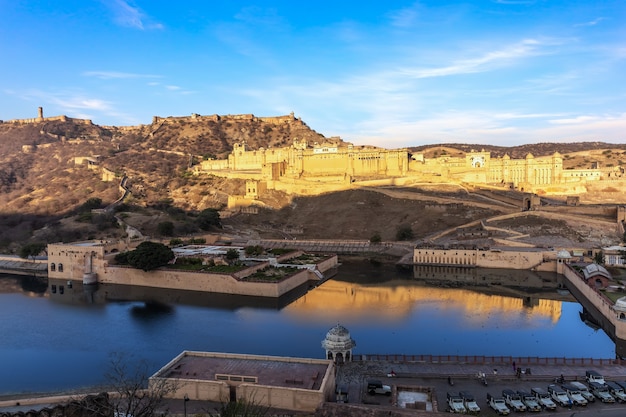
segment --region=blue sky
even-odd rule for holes
[[[326,136],[339,136],[352,143],[394,147],[451,142],[479,143],[505,146],[541,142],[602,141],[621,143],[626,141],[626,5],[624,1],[528,0],[329,2],[258,1],[254,2],[195,0],[175,2],[152,0],[92,0],[24,1],[0,0],[0,120],[35,117],[39,105],[47,116],[61,115],[90,119],[101,125],[151,124],[152,116],[171,116],[252,113],[260,117],[292,113]]]

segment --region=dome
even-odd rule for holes
[[[572,257],[569,251],[563,249],[563,250],[558,251],[557,256],[558,259],[568,259],[572,258]]]
[[[355,341],[351,338],[348,330],[344,327],[338,324],[336,326],[330,329],[327,333],[326,338],[322,342],[322,347],[327,350],[332,351],[338,351],[349,350],[356,346]]]
[[[612,279],[611,275],[603,266],[593,263],[586,266],[582,271],[586,280],[588,280],[593,277],[598,276],[602,276],[608,279]]]
[[[626,312],[626,297],[620,297],[615,303],[613,309],[614,307],[614,310],[622,312]]]

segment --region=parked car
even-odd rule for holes
[[[542,408],[538,402],[535,396],[528,392],[522,391],[517,391],[517,393],[526,407],[528,411],[535,412],[541,411]]]
[[[604,384],[605,382],[604,377],[598,372],[594,370],[587,370],[585,374],[585,378],[588,383],[591,382],[595,382],[600,384]]]
[[[514,391],[510,389],[502,389],[502,394],[508,407],[513,410],[517,412],[522,412],[526,411],[526,407],[522,401],[520,396]]]
[[[461,391],[459,394],[463,400],[464,404],[465,407],[468,413],[478,415],[480,412],[480,408],[477,403],[474,396],[469,392],[467,391]]]
[[[604,403],[614,403],[615,399],[609,392],[608,388],[605,384],[601,384],[596,382],[589,382],[588,384],[590,390],[594,396]]]
[[[578,389],[583,397],[589,402],[595,402],[595,396],[591,393],[589,389],[584,383],[577,381],[573,381],[568,384]]]
[[[367,391],[370,395],[382,394],[385,395],[391,395],[391,388],[389,385],[385,385],[379,380],[375,380],[371,379],[373,380],[368,380]]]
[[[588,402],[582,395],[580,391],[577,388],[570,384],[564,384],[560,387],[565,391],[567,395],[574,405],[579,406],[587,406]]]
[[[510,414],[510,410],[507,406],[504,399],[500,397],[495,397],[488,393],[487,394],[487,401],[489,405],[494,411],[500,415],[506,415]]]
[[[626,393],[622,387],[620,385],[613,381],[605,381],[605,385],[607,386],[609,392],[617,401],[621,403],[626,402]]]
[[[548,391],[551,397],[555,403],[563,407],[568,407],[573,404],[569,398],[566,392],[559,386],[554,384],[548,385]]]
[[[545,409],[551,411],[556,410],[557,407],[555,403],[552,399],[550,395],[545,389],[538,387],[532,387],[531,390],[531,394],[533,394],[537,400],[538,403]]]
[[[467,411],[464,405],[463,400],[461,396],[457,394],[453,394],[448,392],[447,397],[448,411],[455,413],[460,413],[464,414]]]

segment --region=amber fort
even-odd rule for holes
[[[589,184],[604,181],[620,181],[623,176],[623,168],[614,166],[605,168],[594,162],[589,168],[577,169],[564,169],[562,155],[557,152],[549,156],[536,157],[529,153],[522,159],[514,159],[506,155],[494,159],[488,151],[473,151],[466,153],[464,157],[443,156],[428,158],[422,153],[412,153],[407,149],[387,149],[371,146],[358,146],[344,142],[309,143],[296,138],[290,147],[249,149],[245,143],[237,143],[226,160],[206,160],[196,167],[195,173],[242,179],[246,180],[246,194],[242,196],[232,196],[229,200],[229,207],[245,206],[260,204],[257,200],[266,190],[279,190],[290,194],[311,195],[360,187],[377,186],[407,186],[421,183],[471,185],[545,195],[574,195],[586,192]]]

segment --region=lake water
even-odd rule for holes
[[[332,279],[307,292],[303,289],[279,300],[269,300],[246,297],[231,297],[187,291],[161,290],[119,286],[100,286],[95,292],[87,291],[79,284],[68,287],[66,282],[50,280],[48,287],[17,276],[0,275],[0,376],[0,394],[68,390],[103,384],[114,354],[130,364],[145,362],[153,373],[183,350],[228,352],[324,358],[321,342],[329,329],[339,322],[349,329],[357,344],[354,353],[431,354],[615,358],[615,345],[603,331],[593,330],[580,320],[581,305],[570,301],[561,301],[555,290],[534,290],[530,295],[512,291],[510,295],[500,295],[475,289],[433,287],[411,274],[398,271],[393,265],[346,261]],[[56,285],[56,292],[51,292],[51,285]]]

